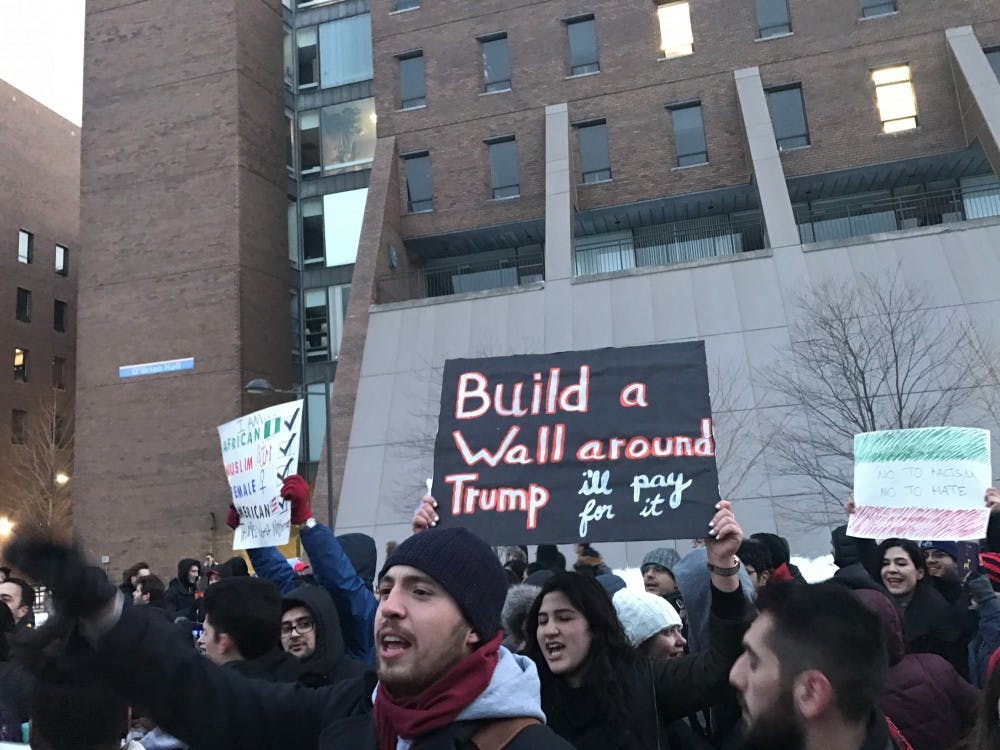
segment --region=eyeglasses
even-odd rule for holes
[[[300,635],[306,634],[314,630],[315,624],[313,620],[309,618],[301,618],[294,621],[282,622],[281,627],[281,635],[286,636],[291,634],[293,630]]]

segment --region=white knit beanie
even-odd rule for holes
[[[682,625],[682,620],[672,605],[661,597],[645,591],[640,592],[623,589],[616,592],[613,597],[613,603],[628,640],[635,647],[667,628]]]

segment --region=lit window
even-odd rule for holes
[[[292,30],[288,27],[284,27],[283,51],[284,69],[284,80],[286,85],[290,86],[294,83],[295,67],[295,44]]]
[[[27,323],[31,321],[31,293],[29,289],[17,288],[16,299],[16,320]]]
[[[574,76],[598,72],[600,70],[594,17],[589,17],[570,20],[566,22],[569,46],[570,64],[570,74]]]
[[[408,212],[414,213],[431,211],[433,208],[430,158],[427,152],[404,156],[404,171],[406,179]]]
[[[917,115],[915,94],[911,80],[909,65],[872,70],[872,79],[875,85],[878,111],[884,133],[892,133],[917,128]]]
[[[897,9],[895,0],[861,0],[861,8],[862,16],[866,18],[880,16],[895,13]]]
[[[610,163],[606,122],[601,122],[583,124],[576,127],[580,158],[582,183],[592,183],[612,180]]]
[[[373,97],[324,107],[321,112],[321,158],[324,174],[331,174],[354,171],[366,168],[373,160],[376,138],[376,127],[377,121]]]
[[[22,263],[28,264],[32,263],[33,255],[33,234],[24,230],[19,230],[18,245],[18,261]]]
[[[57,244],[55,247],[54,269],[56,273],[65,276],[68,272],[68,250],[63,246]]]
[[[307,361],[311,362],[324,361],[329,358],[329,333],[327,301],[327,288],[305,290],[305,332]]]
[[[514,137],[508,137],[503,139],[488,142],[488,146],[491,174],[492,199],[497,199],[519,197],[519,183],[517,163],[516,145]]]
[[[26,440],[27,424],[27,412],[19,409],[13,409],[11,413],[11,443],[21,445],[25,444]]]
[[[402,55],[398,58],[399,68],[400,102],[401,109],[411,109],[425,106],[425,69],[423,53],[419,51]]]
[[[507,91],[511,89],[511,78],[507,42],[507,35],[504,33],[480,39],[485,82],[484,91],[488,93]]]
[[[329,267],[350,265],[355,262],[359,245],[368,192],[368,187],[328,194],[323,197],[324,249],[325,264]]]
[[[794,85],[767,90],[766,95],[770,116],[779,152],[809,146],[810,140],[805,114],[801,86]]]
[[[791,33],[790,19],[787,0],[756,0],[756,14],[758,29],[758,38],[764,39]]]
[[[693,36],[690,18],[689,2],[675,2],[658,5],[657,12],[661,41],[661,48],[665,58],[669,58],[693,54]]]
[[[29,353],[27,349],[15,348],[13,358],[13,376],[15,381],[27,382],[28,378],[28,357]]]
[[[708,157],[702,117],[702,108],[700,103],[693,103],[670,108],[673,124],[676,158],[676,166],[681,167],[703,164],[708,162]]]
[[[59,300],[54,301],[53,329],[58,332],[65,332],[68,307],[66,302]]]
[[[371,22],[370,12],[321,24],[319,28],[319,77],[321,88],[327,88],[367,80],[373,77]]]

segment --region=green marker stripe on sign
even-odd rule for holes
[[[982,430],[966,428],[938,427],[858,434],[855,438],[854,455],[856,463],[873,463],[893,461],[918,461],[925,460],[940,461],[959,460],[988,463],[990,459],[988,439]]]

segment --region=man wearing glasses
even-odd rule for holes
[[[298,681],[312,687],[319,687],[362,674],[365,669],[364,665],[346,656],[343,636],[337,611],[332,599],[325,589],[319,586],[308,584],[294,589],[284,597],[282,605],[281,632],[281,645],[283,650],[299,660],[304,670]]]

